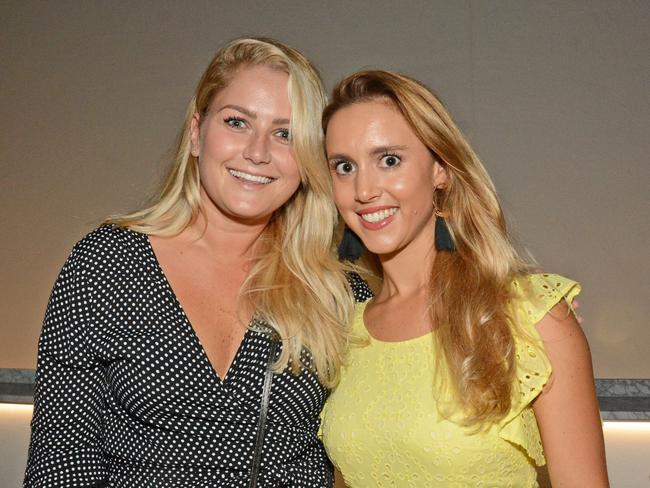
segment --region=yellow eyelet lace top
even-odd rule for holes
[[[551,373],[551,366],[541,347],[541,340],[534,325],[563,297],[569,304],[581,289],[577,283],[557,275],[539,274],[520,278],[512,283],[517,297],[512,304],[512,315],[522,330],[540,344],[539,348],[522,339],[516,339],[517,370],[511,411],[504,419],[487,430],[474,434],[438,412],[437,405],[452,399],[434,388],[435,345],[431,334],[403,342],[382,342],[370,337],[363,323],[364,303],[357,305],[353,326],[356,333],[369,338],[368,345],[352,347],[340,382],[327,401],[322,413],[322,438],[330,458],[343,475],[348,488],[406,487],[421,488],[447,487],[516,488],[538,487],[535,467],[546,463],[531,403],[541,391]]]

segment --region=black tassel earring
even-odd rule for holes
[[[456,252],[456,247],[446,222],[445,219],[446,214],[438,209],[434,199],[434,212],[436,216],[435,225],[435,249],[439,251]],[[434,188],[434,193],[438,189]]]
[[[438,251],[443,251],[452,252],[457,251],[451,235],[448,228],[444,217],[436,213],[435,230],[435,249]]]
[[[363,244],[357,235],[353,233],[346,225],[341,242],[339,245],[338,250],[339,259],[343,261],[349,261],[353,262],[359,259],[363,253],[364,248]]]

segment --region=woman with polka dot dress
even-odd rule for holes
[[[32,434],[24,487],[212,488],[217,487],[327,487],[332,485],[332,469],[317,435],[320,412],[330,385],[335,383],[347,341],[346,332],[354,302],[341,265],[332,254],[332,228],[336,219],[322,146],[320,117],[325,101],[321,83],[313,66],[299,52],[270,39],[239,39],[218,52],[206,70],[189,105],[174,160],[158,198],[151,206],[128,215],[115,217],[80,241],[74,248],[55,285],[47,308],[39,349]]]

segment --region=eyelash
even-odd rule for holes
[[[354,166],[354,163],[346,160],[340,159],[342,160],[335,160],[331,162],[331,169],[335,172],[340,175],[347,175],[355,171],[353,167],[353,171],[342,173],[338,171],[339,166],[343,164],[350,164]],[[395,158],[397,161],[395,165],[389,166],[384,166],[385,168],[390,169],[400,165],[402,162],[402,158],[398,154],[387,152],[383,152],[379,158],[380,164],[385,158],[390,157]]]
[[[350,164],[354,166],[354,164],[349,161],[341,159],[342,160],[335,160],[331,162],[331,167],[332,171],[341,176],[344,176],[349,174],[353,172],[355,171],[353,171],[342,173],[338,171],[339,166],[343,164]]]
[[[245,125],[246,123],[247,122],[243,119],[238,117],[233,116],[229,116],[224,119],[224,122],[231,127],[237,129],[242,128],[236,126],[231,123],[233,122],[238,122]]]
[[[224,119],[224,123],[235,129],[240,129],[244,127],[233,125],[233,122],[237,122],[245,126],[247,124],[245,120],[239,117],[233,116],[229,116]],[[276,130],[276,134],[281,133],[285,133],[288,135],[285,137],[281,135],[279,136],[282,140],[287,142],[291,140],[291,135],[289,129],[282,128],[277,131]]]
[[[380,162],[384,160],[384,159],[388,157],[392,157],[396,159],[398,163],[392,166],[385,166],[388,168],[393,168],[401,164],[402,160],[402,159],[399,155],[394,153],[385,152],[381,155],[380,160]]]

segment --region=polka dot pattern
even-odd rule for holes
[[[374,296],[372,291],[366,282],[359,274],[355,273],[348,273],[348,281],[350,285],[354,295],[356,303],[363,303],[365,302]]]
[[[260,330],[248,329],[225,380],[219,380],[160,267],[145,235],[104,225],[76,244],[51,293],[39,346],[32,434],[25,480],[25,487],[151,487],[159,488],[246,487],[253,453],[264,374],[269,352],[269,337]],[[274,376],[261,464],[260,487],[329,487],[333,483],[331,466],[318,439],[319,414],[328,393],[314,374],[304,371],[296,377],[287,371]],[[366,284],[351,277],[352,286],[363,295]]]

